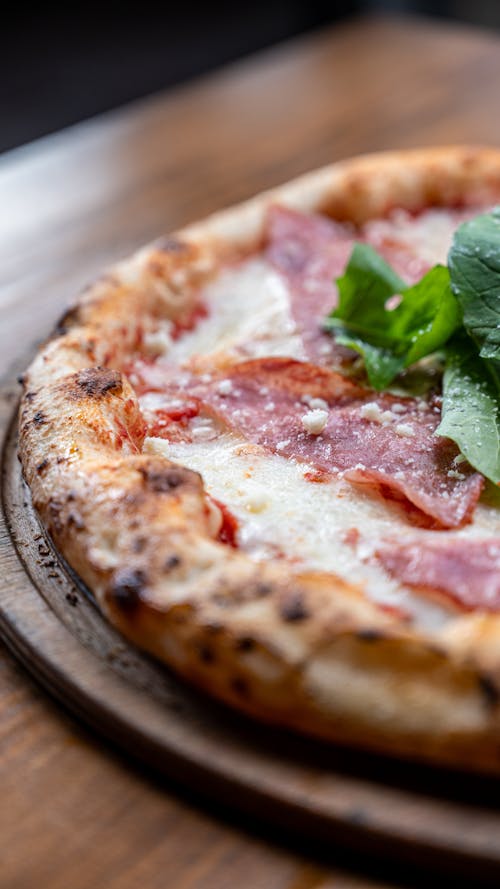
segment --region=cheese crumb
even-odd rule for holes
[[[412,437],[415,435],[414,428],[409,424],[404,423],[396,424],[395,430],[398,435],[405,437]]]
[[[323,398],[315,397],[309,394],[306,394],[301,397],[301,402],[305,404],[313,410],[328,410],[329,406],[327,402]]]
[[[233,385],[231,379],[222,379],[217,385],[217,393],[221,396],[225,397],[231,394],[233,390]]]
[[[383,411],[376,402],[368,402],[361,406],[360,411],[360,415],[361,417],[370,421],[385,425],[392,422],[395,418],[391,411],[387,410]]]
[[[464,480],[466,476],[462,473],[456,470],[450,469],[447,473],[447,477],[456,479],[460,480]]]
[[[307,412],[301,419],[302,425],[305,431],[313,435],[319,435],[325,428],[328,418],[328,411],[323,409],[315,409]]]

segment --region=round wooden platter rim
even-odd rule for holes
[[[394,857],[462,870],[467,866],[478,876],[500,875],[500,813],[485,807],[427,795],[404,787],[391,787],[379,779],[380,771],[368,777],[339,769],[337,752],[332,748],[333,766],[318,765],[313,741],[307,761],[307,742],[298,741],[302,754],[294,759],[294,741],[286,738],[272,729],[248,726],[216,704],[205,700],[120,638],[79,589],[39,525],[21,476],[16,447],[17,407],[12,411],[13,385],[7,385],[0,391],[0,428],[5,430],[2,448],[2,512],[0,516],[0,634],[11,650],[45,688],[80,718],[138,759],[199,792],[259,818],[321,841],[340,843]],[[130,657],[134,670],[123,673],[123,659],[115,662],[108,656],[118,639],[118,648]],[[36,542],[50,561],[35,559],[32,546]],[[374,771],[382,762],[374,757]],[[57,570],[46,572],[47,564]],[[80,623],[73,621],[77,610]]]

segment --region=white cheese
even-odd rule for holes
[[[220,273],[216,280],[208,284],[203,290],[201,298],[208,311],[208,316],[200,321],[192,331],[187,332],[170,345],[168,360],[181,364],[194,355],[204,355],[223,350],[242,359],[269,356],[288,356],[302,361],[305,357],[304,349],[290,310],[289,292],[285,281],[263,258],[257,257],[245,261]]]
[[[317,570],[336,573],[349,582],[359,583],[372,600],[407,610],[421,626],[438,629],[453,611],[417,595],[389,576],[376,561],[369,561],[375,547],[381,540],[404,534],[405,530],[398,508],[339,478],[320,483],[313,483],[303,476],[306,465],[256,449],[236,434],[225,433],[209,441],[169,442],[156,438],[146,439],[145,451],[164,455],[202,474],[208,493],[228,506],[239,522],[238,542],[241,549],[257,560],[287,557],[293,570]],[[500,517],[497,511],[480,505],[476,511],[476,522],[457,533],[464,538],[484,535],[484,531],[500,534]],[[359,543],[349,542],[349,529],[360,530]],[[406,530],[411,536],[412,528],[408,525]]]
[[[301,421],[303,427],[305,431],[312,435],[319,435],[325,428],[328,418],[328,411],[323,409],[309,410],[305,415],[302,416]]]

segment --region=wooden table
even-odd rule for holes
[[[500,64],[500,40],[484,33],[424,21],[362,19],[271,50],[194,83],[89,122],[0,158],[0,369],[3,375],[20,370],[19,358],[47,333],[64,303],[105,265],[156,235],[308,169],[354,153],[392,147],[459,142],[500,143],[500,118],[496,111]],[[357,861],[337,849],[328,854],[303,846],[287,848],[287,838],[213,809],[124,760],[57,708],[15,664],[6,650],[0,658],[0,788],[0,886],[18,889],[35,886],[65,889],[153,887],[176,889],[354,889],[408,884],[408,875],[391,867],[379,872],[373,863]]]

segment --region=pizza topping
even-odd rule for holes
[[[336,280],[341,298],[326,320],[324,327],[334,333],[336,343],[362,355],[371,386],[379,390],[386,388],[403,369],[443,349],[446,361],[443,383],[443,417],[436,433],[451,438],[474,467],[496,484],[500,484],[500,285],[500,207],[490,213],[478,216],[462,224],[455,234],[449,255],[448,268],[437,265],[410,289],[390,266],[369,245],[358,243],[354,246],[345,274]]]
[[[301,419],[301,422],[304,430],[312,435],[319,435],[325,428],[328,418],[328,410],[320,409],[309,410]]]
[[[209,496],[207,499],[208,504],[217,515],[216,522],[216,528],[213,534],[219,541],[228,545],[234,548],[238,547],[237,535],[239,524],[237,519],[224,503],[214,497]]]
[[[500,538],[464,538],[456,535],[443,537],[421,532],[420,537],[407,541],[393,540],[376,548],[375,556],[392,577],[411,587],[442,594],[450,598],[465,609],[479,609],[489,611],[500,611]]]
[[[292,313],[302,339],[307,357],[321,364],[335,360],[340,364],[351,359],[348,350],[336,346],[322,329],[322,319],[330,309],[335,298],[334,279],[343,272],[354,243],[352,226],[336,223],[324,217],[301,213],[275,205],[267,212],[267,245],[266,255],[271,265],[279,271],[289,286]]]
[[[468,521],[483,488],[483,479],[466,464],[461,464],[460,479],[454,473],[457,450],[452,442],[434,435],[439,419],[439,408],[434,400],[401,399],[386,393],[378,395],[375,403],[372,393],[338,374],[293,360],[274,358],[241,363],[224,372],[224,380],[231,379],[231,388],[226,396],[219,393],[220,378],[215,375],[205,383],[197,376],[188,387],[187,397],[203,409],[186,428],[186,436],[192,440],[208,439],[218,434],[207,415],[207,411],[249,440],[284,457],[295,459],[331,476],[343,476],[352,483],[371,486],[388,499],[398,499],[417,508],[422,522],[422,513],[439,526],[456,527]],[[305,387],[310,400],[319,399],[328,409],[317,408],[304,413],[302,394]],[[163,433],[168,439],[171,434],[168,425]],[[264,409],[269,402],[274,406],[272,412]],[[181,393],[177,390],[174,397],[181,398]],[[179,440],[174,430],[172,438]]]

